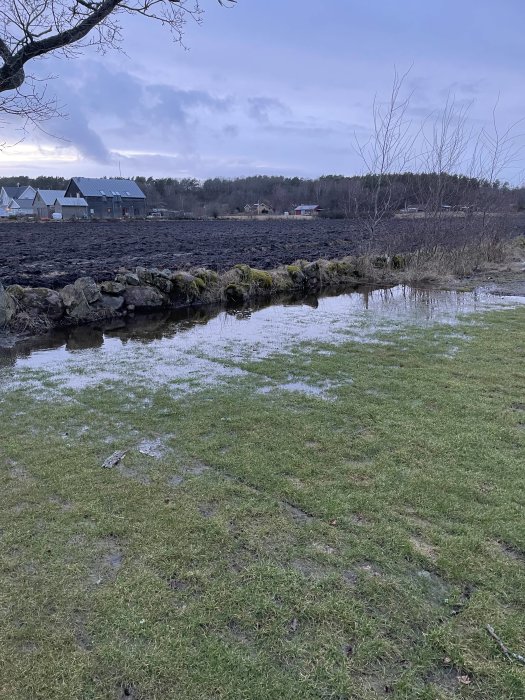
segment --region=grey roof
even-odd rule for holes
[[[35,196],[40,195],[45,204],[50,206],[54,204],[56,199],[65,195],[65,190],[50,190],[38,189]]]
[[[77,186],[84,197],[88,196],[95,197],[103,196],[112,197],[118,195],[122,198],[141,198],[145,199],[145,195],[134,181],[130,180],[118,179],[93,178],[75,177],[72,180]]]
[[[320,206],[318,205],[306,205],[302,204],[296,207],[295,206],[295,210],[301,209],[302,210],[314,210],[318,208]]]
[[[17,187],[13,186],[4,186],[3,188],[6,194],[11,198],[15,198],[25,190],[26,188]]]
[[[82,197],[70,197],[60,196],[55,199],[54,203],[58,202],[62,207],[67,206],[78,206],[87,207],[88,205],[86,200]]]
[[[17,199],[29,188],[34,189],[29,184],[24,186],[4,186],[3,188],[6,193],[10,198]]]
[[[32,211],[32,199],[26,199],[16,198],[18,199],[13,199],[12,201],[17,203],[20,207],[20,208],[30,210]]]

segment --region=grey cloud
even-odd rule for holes
[[[107,163],[111,161],[111,156],[110,152],[97,132],[91,128],[84,114],[79,110],[73,109],[67,117],[63,118],[59,118],[52,121],[48,132],[53,136],[75,146],[82,155],[100,163]]]
[[[271,112],[283,115],[289,114],[290,110],[284,103],[277,99],[265,97],[254,97],[248,99],[248,107],[247,111],[250,118],[260,123],[267,124],[270,120],[270,116]]]
[[[174,122],[180,125],[186,125],[191,117],[195,117],[194,111],[207,110],[211,112],[226,112],[232,107],[229,99],[213,97],[210,93],[202,91],[184,90],[164,85],[152,85],[145,88],[145,95],[149,103],[143,107],[145,114],[149,113],[155,118],[168,123]]]
[[[51,135],[66,140],[77,148],[81,154],[98,162],[105,163],[111,160],[110,145],[123,148],[123,141],[128,141],[128,145],[137,144],[137,134],[144,140],[159,140],[158,126],[164,131],[181,128],[185,131],[184,148],[189,149],[194,132],[188,128],[197,124],[205,114],[227,113],[232,107],[233,99],[217,97],[208,92],[200,90],[185,90],[162,84],[148,84],[140,78],[120,70],[113,70],[99,61],[86,60],[61,64],[61,79],[57,84],[57,97],[68,117],[54,120],[49,131]]]

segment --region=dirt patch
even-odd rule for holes
[[[239,643],[245,645],[251,645],[253,642],[253,635],[241,625],[238,621],[234,620],[230,620],[227,625],[228,633]]]
[[[336,554],[336,550],[332,547],[328,545],[321,543],[315,543],[312,545],[313,549],[320,553],[330,555]]]
[[[359,563],[355,565],[355,568],[369,576],[376,577],[381,577],[383,574],[382,570],[376,565],[373,563],[368,561],[364,561]]]
[[[166,436],[166,438],[144,439],[137,445],[138,452],[149,457],[160,460],[166,455],[169,450],[165,444],[165,440],[170,436]]]
[[[98,541],[95,546],[98,553],[89,573],[88,579],[91,584],[100,585],[115,581],[118,573],[122,565],[123,557],[122,551],[116,538],[112,536],[108,537]]]
[[[178,591],[184,591],[189,589],[189,584],[185,581],[174,576],[168,579],[168,585],[171,590]]]
[[[73,510],[73,504],[67,500],[63,499],[59,496],[54,495],[48,498],[49,503],[58,507],[61,511],[66,512]]]
[[[351,524],[359,527],[363,527],[371,524],[371,520],[358,513],[356,513],[345,517],[344,519]]]
[[[306,577],[316,580],[320,580],[329,575],[330,571],[322,565],[312,560],[302,558],[293,560],[290,564],[292,569]]]
[[[146,474],[136,469],[131,468],[126,466],[121,462],[116,466],[116,471],[125,478],[130,479],[144,485],[148,485],[151,481],[150,477]]]
[[[353,586],[357,584],[359,579],[359,578],[356,572],[351,570],[348,570],[343,572],[342,577],[344,582],[348,585]]]
[[[503,555],[515,561],[525,561],[525,552],[511,544],[507,543],[503,541],[496,541],[496,546]]]
[[[450,596],[451,589],[450,585],[434,572],[425,569],[417,571],[416,575],[421,581],[430,600],[437,605],[443,605]]]
[[[423,556],[433,562],[437,560],[438,553],[436,547],[417,536],[411,536],[409,540],[414,550],[419,554]]]
[[[197,463],[197,464],[183,468],[183,473],[190,476],[200,476],[211,469],[211,467],[202,463]]]
[[[198,509],[200,514],[207,519],[214,517],[216,515],[218,508],[217,504],[213,503],[204,503],[199,505]]]
[[[31,481],[32,477],[28,470],[21,466],[11,462],[12,465],[9,470],[8,473],[11,479],[21,481]]]
[[[443,666],[443,667],[436,669],[427,675],[426,679],[427,683],[435,686],[445,692],[454,694],[461,684],[459,679],[465,676],[460,671],[460,670],[452,666]]]
[[[90,636],[87,630],[85,618],[84,614],[79,611],[76,611],[74,617],[73,623],[74,635],[77,646],[84,651],[89,651],[94,647]]]
[[[304,482],[300,479],[296,477],[287,476],[286,478],[290,484],[299,490],[305,489],[304,488]]]
[[[237,574],[242,572],[249,568],[253,564],[258,561],[258,554],[254,551],[249,549],[242,544],[239,549],[235,551],[232,555],[228,557],[228,566],[229,570]]]
[[[117,691],[116,700],[142,700],[143,697],[135,686],[129,683],[123,683]]]
[[[302,509],[287,502],[283,502],[282,506],[284,510],[294,521],[298,523],[305,524],[313,521],[314,517]]]

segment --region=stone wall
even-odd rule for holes
[[[241,303],[253,298],[270,297],[281,293],[298,291],[311,292],[330,286],[342,284],[351,285],[380,281],[385,284],[392,282],[391,266],[385,263],[385,258],[377,259],[376,264],[368,267],[359,259],[346,258],[338,261],[321,260],[314,262],[299,261],[295,264],[268,271],[254,269],[240,264],[220,275],[210,270],[199,268],[190,272],[164,269],[138,267],[133,270],[119,269],[114,279],[96,283],[91,277],[83,277],[59,290],[23,287],[15,284],[4,289],[0,282],[0,326],[17,331],[40,332],[55,327],[90,323],[108,318],[125,316],[136,311],[155,310],[216,303]]]

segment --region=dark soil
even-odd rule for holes
[[[390,219],[372,241],[364,228],[354,221],[317,219],[310,221],[277,220],[259,221],[152,221],[0,223],[0,280],[4,285],[17,284],[32,286],[61,287],[82,276],[93,276],[97,281],[112,278],[119,267],[133,268],[138,266],[180,269],[202,266],[222,271],[240,262],[266,270],[301,259],[336,258],[367,252],[377,253],[407,251],[429,240],[429,232],[421,220]],[[460,243],[474,235],[472,224],[468,225],[465,219],[450,219],[443,222],[438,236],[433,234],[432,243]],[[497,234],[514,235],[525,231],[525,216],[514,215],[501,220]]]

